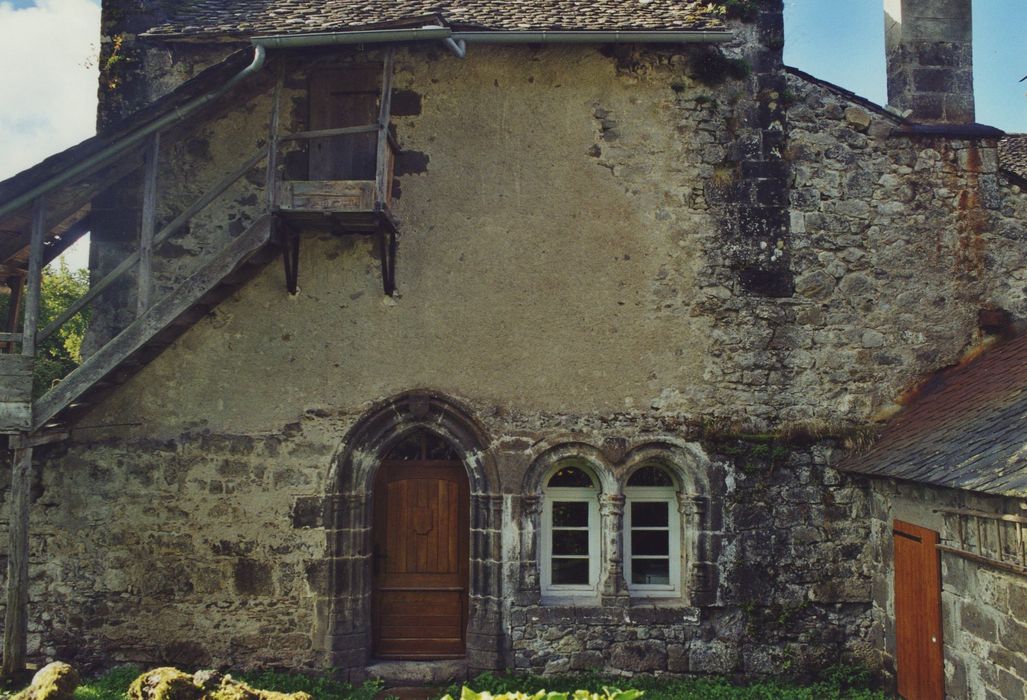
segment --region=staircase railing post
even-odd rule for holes
[[[268,211],[273,211],[277,204],[277,186],[278,180],[277,173],[278,161],[281,96],[284,79],[284,65],[280,63],[277,67],[276,81],[273,93],[273,102],[269,128],[266,182],[266,199]]]
[[[389,48],[386,53],[383,67],[382,90],[378,123],[378,132],[376,162],[376,187],[375,210],[380,211],[385,207],[388,189],[392,187],[392,183],[387,181],[387,164],[389,153],[388,134],[391,111],[391,98],[393,74],[394,49]]]
[[[32,447],[21,447],[13,450],[11,487],[9,493],[9,546],[7,566],[7,588],[3,648],[2,675],[8,679],[25,670],[25,661],[27,653],[27,635],[29,523],[30,494],[32,466]]]
[[[156,223],[157,193],[157,180],[160,139],[160,132],[155,132],[150,138],[144,157],[144,176],[142,210],[139,246],[137,316],[143,315],[150,306],[152,290],[152,258],[154,235]]]
[[[26,288],[22,346],[22,355],[35,356],[36,335],[38,327],[41,295],[41,282],[43,263],[43,245],[46,227],[45,199],[42,195],[33,202],[32,225],[30,244],[30,252]]]
[[[13,335],[17,334],[23,297],[25,280],[24,275],[9,275],[6,282],[10,292],[8,303],[7,315],[3,328],[4,332]],[[10,354],[15,352],[15,345],[14,341],[0,343],[0,351]]]

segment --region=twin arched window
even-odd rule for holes
[[[583,466],[565,465],[557,468],[549,477],[543,487],[541,562],[542,592],[553,595],[587,595],[597,593],[603,559],[599,499],[600,488],[596,477]],[[661,465],[645,465],[633,472],[624,486],[624,572],[629,592],[640,597],[678,596],[681,590],[681,527],[677,501],[678,489],[672,476]]]

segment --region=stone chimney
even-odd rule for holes
[[[972,68],[972,0],[884,0],[885,41],[887,64],[887,89],[889,106],[916,122],[932,124],[969,124],[975,121]]]

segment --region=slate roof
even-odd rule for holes
[[[866,453],[849,456],[838,465],[837,469],[877,476],[892,477],[947,487],[1018,497],[1027,496],[1027,334],[987,350],[968,363],[941,371],[932,377],[903,411],[890,421],[877,442]]]
[[[1027,180],[1027,134],[1009,134],[1000,141],[998,146],[1000,167],[1005,170],[1026,180]]]
[[[450,26],[490,30],[719,30],[724,28],[718,11],[710,2],[693,0],[323,0],[196,0],[189,2],[165,2],[167,21],[147,31],[146,35],[167,38],[321,32],[406,23],[438,16]]]

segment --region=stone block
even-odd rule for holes
[[[614,646],[609,655],[609,665],[618,670],[636,672],[647,672],[664,671],[667,667],[667,652],[664,644],[654,640],[627,642]]]
[[[739,654],[737,648],[715,641],[710,642],[692,642],[689,648],[688,661],[690,672],[712,674],[728,674],[733,672],[737,669],[739,662]]]
[[[578,671],[601,670],[606,666],[606,658],[603,653],[596,651],[579,651],[570,655],[569,664],[571,670]]]
[[[667,653],[667,671],[671,673],[689,673],[688,654],[688,648],[680,644],[669,644],[666,649]]]
[[[324,519],[324,498],[317,496],[306,496],[295,499],[293,506],[291,515],[294,528],[308,528],[321,527],[325,526]]]
[[[272,570],[270,564],[251,559],[246,558],[238,560],[235,564],[234,572],[235,590],[239,595],[264,596],[270,595],[274,593],[272,577]]]
[[[961,631],[987,641],[997,641],[997,628],[996,621],[982,610],[971,599],[963,601],[960,611],[960,617]]]
[[[1012,581],[1008,587],[1009,605],[1009,610],[1012,616],[1022,623],[1027,624],[1027,582]]]
[[[1007,671],[998,669],[996,689],[1002,698],[1021,698],[1025,697],[1025,688],[1027,688],[1024,679]]]

